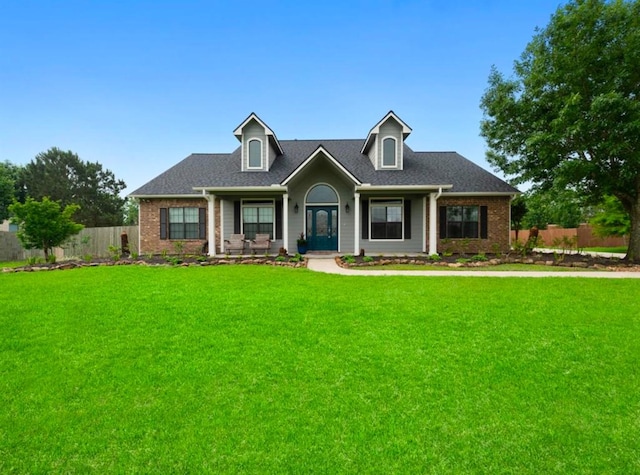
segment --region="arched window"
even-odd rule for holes
[[[396,139],[392,137],[388,137],[383,140],[383,154],[382,167],[393,167],[397,166],[396,157]]]
[[[262,168],[262,145],[261,140],[253,139],[248,142],[249,154],[248,164],[248,168]]]
[[[310,204],[315,203],[327,204],[331,204],[338,203],[338,197],[335,191],[329,185],[320,184],[313,187],[309,192],[305,201]]]

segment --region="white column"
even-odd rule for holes
[[[429,255],[436,254],[437,252],[437,193],[430,193],[430,199],[429,222]]]
[[[208,253],[210,257],[215,257],[216,253],[215,225],[216,221],[215,214],[215,195],[209,194],[211,195],[207,195],[208,205],[208,214],[209,218],[208,223],[208,231],[209,253]]]
[[[428,231],[427,221],[426,217],[427,209],[427,198],[426,194],[423,198],[423,203],[422,222],[423,226],[422,233],[422,253],[426,253],[427,249]]]
[[[289,201],[288,192],[283,195],[282,205],[283,207],[282,214],[283,224],[282,222],[283,243],[282,247],[288,251],[290,251],[288,243],[289,231],[288,203]]]
[[[219,209],[220,233],[219,233],[221,241],[220,245],[221,249],[221,253],[224,254],[225,252],[225,243],[224,238],[225,234],[224,225],[224,212],[225,200],[221,199],[219,201]]]
[[[360,227],[360,194],[356,192],[354,195],[355,202],[354,203],[354,214],[353,212],[354,220],[354,254],[355,256],[359,255],[360,251],[360,236],[361,232]]]

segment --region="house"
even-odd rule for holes
[[[242,233],[249,240],[259,233],[268,233],[272,239],[270,252],[277,253],[281,247],[295,254],[297,237],[303,232],[307,238],[309,251],[330,251],[348,254],[411,253],[440,253],[461,245],[466,252],[507,251],[510,245],[510,203],[518,190],[455,152],[415,152],[404,142],[413,130],[391,110],[363,138],[328,140],[279,140],[273,130],[253,112],[233,132],[241,145],[231,153],[194,153],[130,194],[139,201],[140,253],[172,251],[179,246],[192,253],[205,249],[211,257],[225,252],[225,241],[232,234]]]

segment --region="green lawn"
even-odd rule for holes
[[[629,247],[625,246],[619,246],[617,247],[589,247],[582,249],[585,251],[595,252],[610,253],[619,253],[626,254]]]
[[[123,266],[0,275],[0,473],[640,473],[640,283],[635,280],[556,278],[532,279],[441,277],[426,278],[334,276],[293,269],[243,266],[184,268]]]

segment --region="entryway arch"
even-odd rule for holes
[[[335,189],[330,185],[326,183],[317,183],[309,189],[305,198],[305,226],[309,250],[326,251],[338,251],[338,239],[339,219],[338,210],[340,209],[339,196]]]

